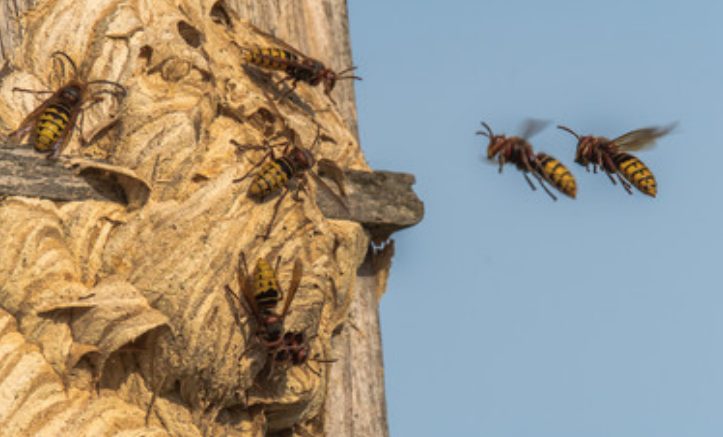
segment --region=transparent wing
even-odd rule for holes
[[[231,300],[230,305],[232,308],[233,314],[237,324],[242,327],[242,318],[237,305],[237,302],[242,304],[248,312],[249,309],[245,304],[242,298],[236,295],[228,284],[224,286],[228,298],[229,296]]]
[[[675,127],[677,123],[673,123],[666,126],[660,127],[650,127],[634,130],[626,133],[612,140],[612,143],[622,149],[634,151],[652,147],[657,139],[671,132]]]
[[[333,160],[325,159],[320,159],[317,163],[317,167],[320,175],[330,177],[334,181],[343,197],[347,197],[344,187],[345,176],[343,171]]]
[[[309,172],[318,185],[324,188],[327,192],[331,194],[331,195],[338,204],[342,206],[345,211],[349,214],[351,214],[349,207],[345,200],[334,192],[318,175],[313,172]]]
[[[295,262],[293,270],[291,282],[287,291],[288,295],[285,301],[281,314],[282,319],[287,313],[293,300],[300,283],[303,272],[303,263],[298,258]]]
[[[526,140],[537,134],[550,124],[550,121],[546,120],[534,119],[528,119],[523,122],[520,130],[521,132],[521,137]]]
[[[238,270],[237,277],[238,275],[238,283],[239,289],[247,305],[258,319],[260,319],[261,315],[256,304],[254,297],[254,292],[253,279],[249,274],[244,253],[242,252],[239,257]]]

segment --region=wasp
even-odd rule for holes
[[[323,84],[324,92],[335,105],[335,102],[331,94],[338,80],[361,80],[361,77],[356,76],[352,73],[357,67],[353,66],[337,72],[327,67],[321,62],[304,54],[286,44],[284,48],[243,48],[243,61],[255,65],[263,69],[278,71],[282,71],[287,75],[279,83],[291,81],[291,86],[279,99],[284,98],[294,90],[299,82],[304,82],[312,86]]]
[[[478,135],[486,136],[489,140],[487,148],[487,159],[492,160],[497,158],[499,165],[499,173],[501,173],[505,163],[514,164],[522,173],[531,189],[535,192],[536,188],[527,174],[532,174],[537,180],[540,185],[551,198],[556,201],[557,197],[547,188],[543,181],[547,182],[562,193],[575,199],[576,193],[576,183],[573,175],[560,161],[544,153],[535,154],[528,139],[543,129],[548,123],[537,120],[527,120],[523,127],[523,132],[521,136],[515,136],[495,135],[487,123],[481,122],[486,131],[476,131]]]
[[[294,264],[291,281],[286,291],[287,296],[284,300],[284,292],[279,285],[276,275],[280,261],[279,257],[274,268],[265,258],[259,258],[253,273],[249,274],[245,256],[242,251],[239,257],[239,263],[237,268],[238,286],[243,299],[237,298],[256,318],[258,325],[257,333],[262,343],[272,355],[284,345],[284,337],[283,323],[300,283],[303,272],[303,265],[298,258]],[[236,297],[230,287],[226,286],[226,291]],[[282,308],[278,311],[281,301],[284,302]]]
[[[287,128],[282,135],[289,136],[289,139],[280,144],[274,145],[268,143],[262,146],[240,144],[234,140],[230,140],[239,150],[250,149],[267,149],[268,153],[242,177],[234,180],[237,184],[253,174],[247,194],[250,198],[260,202],[278,193],[282,193],[275,204],[271,220],[264,235],[266,240],[269,236],[281,203],[290,190],[291,181],[298,181],[294,198],[299,201],[298,192],[305,189],[308,182],[305,175],[310,174],[317,184],[326,189],[339,204],[348,211],[347,203],[329,187],[313,169],[315,165],[333,178],[342,196],[346,197],[343,182],[344,177],[343,172],[333,161],[326,159],[316,160],[310,150],[317,144],[320,138],[320,129],[317,129],[316,138],[309,149],[296,145],[296,134]],[[274,153],[274,147],[284,146],[283,156],[276,157]]]
[[[299,365],[305,364],[309,360],[320,362],[332,362],[336,360],[324,360],[310,357],[309,341],[315,337],[307,337],[303,331],[291,331],[285,332],[283,327],[285,318],[297,291],[303,274],[303,263],[297,259],[294,265],[291,279],[284,298],[284,292],[280,286],[276,274],[279,268],[280,256],[273,268],[266,258],[259,258],[253,272],[249,274],[245,256],[242,251],[239,257],[239,262],[237,270],[238,286],[243,297],[238,297],[227,284],[226,291],[237,300],[254,315],[258,325],[256,333],[272,361],[272,365],[284,364]],[[283,300],[282,309],[278,310]]]
[[[649,127],[631,131],[611,140],[607,138],[598,136],[581,136],[568,127],[560,125],[556,127],[573,135],[578,140],[576,152],[575,162],[583,166],[589,171],[592,163],[593,172],[597,173],[598,167],[607,174],[613,184],[617,184],[613,175],[617,176],[619,182],[628,193],[632,194],[631,186],[635,186],[642,193],[655,198],[657,191],[657,184],[653,173],[642,161],[624,150],[639,150],[647,146],[652,146],[657,139],[667,134],[674,128],[675,124],[662,127]]]
[[[111,94],[119,103],[126,95],[126,88],[115,82],[104,80],[84,81],[79,74],[76,64],[65,52],[56,51],[51,54],[52,61],[59,63],[61,70],[61,76],[65,76],[65,62],[72,67],[73,77],[56,91],[39,91],[17,88],[12,90],[40,94],[52,94],[47,99],[23,120],[17,130],[11,133],[9,137],[11,144],[18,145],[26,136],[30,135],[30,143],[36,151],[47,154],[47,159],[57,159],[68,143],[79,115],[81,115],[81,127],[83,119],[82,115],[85,110],[102,101],[98,96],[102,94]],[[89,94],[89,88],[95,85],[107,85],[112,86],[114,90],[102,89]],[[81,137],[82,143],[86,141]]]

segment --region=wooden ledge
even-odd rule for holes
[[[349,213],[324,189],[317,190],[317,203],[322,212],[327,218],[349,220],[359,222],[368,229],[374,238],[385,239],[392,233],[401,229],[415,225],[422,220],[424,212],[424,205],[414,192],[411,186],[416,182],[413,174],[384,171],[369,172],[349,170],[345,173],[349,208]]]

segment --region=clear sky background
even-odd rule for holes
[[[467,1],[357,0],[349,2],[354,58],[364,82],[357,83],[360,136],[370,164],[375,168],[411,172],[417,176],[416,191],[425,203],[426,215],[422,224],[395,235],[397,250],[388,289],[381,306],[389,422],[393,437],[449,436],[723,436],[723,298],[721,253],[723,214],[720,169],[723,164],[723,2],[713,1]],[[532,192],[517,169],[508,166],[502,175],[479,158],[487,142],[474,134],[483,119],[497,132],[516,133],[525,117],[544,118],[579,131],[612,137],[636,128],[679,121],[678,128],[654,149],[637,154],[657,176],[659,193],[655,200],[636,192],[631,197],[602,174],[589,174],[574,162],[575,139],[552,126],[533,138],[533,146],[560,159],[577,177],[579,199],[552,202],[543,191]]]

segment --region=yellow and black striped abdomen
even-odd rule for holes
[[[568,196],[574,198],[576,197],[576,182],[572,173],[558,160],[544,153],[538,153],[537,158],[542,176],[559,191]]]
[[[657,186],[655,178],[653,174],[650,170],[641,160],[630,154],[622,152],[619,152],[614,155],[613,159],[618,169],[618,172],[628,181],[644,194],[655,197],[657,193]]]
[[[275,160],[270,161],[263,165],[252,181],[248,192],[249,196],[257,199],[261,199],[280,190],[285,187],[293,173],[292,167],[286,158],[283,157]]]
[[[52,150],[57,142],[62,136],[65,130],[73,127],[69,125],[71,113],[69,108],[62,104],[56,103],[49,105],[38,118],[33,136],[31,141],[37,151],[44,152],[48,152]]]
[[[290,63],[298,61],[298,56],[290,51],[276,48],[254,48],[248,49],[244,52],[244,60],[260,67],[275,70],[285,70]]]
[[[269,263],[264,258],[259,258],[253,278],[254,292],[254,299],[258,308],[263,311],[271,311],[276,307],[281,298],[281,294],[275,272]]]

